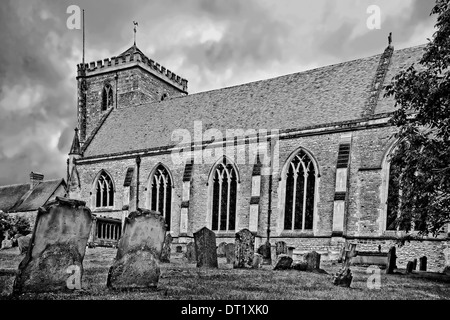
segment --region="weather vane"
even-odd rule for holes
[[[138,22],[134,21],[133,20],[134,28],[134,44],[136,47],[136,37]]]

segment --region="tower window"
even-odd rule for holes
[[[108,207],[112,207],[114,204],[114,189],[112,180],[110,176],[103,170],[96,183],[96,198],[95,205],[97,208]]]
[[[102,111],[106,111],[108,108],[113,106],[113,92],[112,88],[110,84],[106,84],[103,89],[102,94]]]
[[[233,165],[227,162],[225,157],[223,162],[218,164],[213,171],[213,178],[211,186],[212,188],[212,231],[234,231],[236,222],[237,189],[237,173]]]
[[[285,198],[284,219],[284,230],[313,230],[313,221],[314,203],[316,179],[316,173],[314,165],[310,157],[302,150],[289,162],[285,178],[286,180]]]

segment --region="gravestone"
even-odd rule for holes
[[[427,258],[428,257],[424,256],[420,258],[419,259],[419,265],[420,271],[427,271]]]
[[[210,268],[218,268],[217,252],[216,243],[216,237],[214,232],[205,227],[194,233],[195,249],[197,260],[197,268],[203,267]]]
[[[308,265],[306,262],[300,261],[295,261],[297,262],[293,262],[291,266],[292,269],[300,271],[307,271]]]
[[[83,261],[93,219],[90,209],[84,206],[86,202],[57,197],[57,198],[38,210],[36,220],[30,242],[30,246],[24,258],[19,265],[18,271],[13,288],[13,293],[18,294],[28,292],[47,292],[80,289],[83,272]]]
[[[225,242],[221,242],[223,243],[220,243],[217,249],[217,256],[221,258],[226,257],[226,253],[225,251],[227,243]]]
[[[193,242],[191,242],[187,244],[186,249],[185,258],[187,259],[188,263],[194,263],[197,261],[196,256],[195,247],[195,243]]]
[[[1,250],[4,250],[9,249],[13,247],[13,240],[6,240],[6,239],[2,241],[1,246]]]
[[[448,247],[442,252],[444,253],[445,263],[443,271],[444,274],[450,274],[450,247]]]
[[[275,243],[276,249],[276,254],[277,256],[281,254],[286,254],[288,253],[288,249],[286,243],[283,241],[279,241]]]
[[[271,264],[272,262],[271,251],[271,247],[270,242],[266,242],[258,248],[257,253],[261,255],[263,260],[263,264]]]
[[[291,268],[293,261],[292,257],[291,257],[288,255],[284,254],[280,254],[277,259],[277,260],[275,264],[274,270],[287,270]]]
[[[169,232],[167,233],[165,237],[164,243],[160,259],[161,262],[166,263],[170,263],[171,249],[171,247],[173,239]]]
[[[257,269],[261,268],[263,262],[263,258],[261,254],[255,253],[253,257],[252,267],[253,269]]]
[[[125,226],[123,234],[119,241],[117,253],[112,266],[110,267],[107,279],[107,287],[111,289],[155,289],[158,283],[160,274],[160,268],[159,263],[165,239],[166,231],[166,226],[164,218],[157,212],[139,209],[129,214],[125,221]]]
[[[413,261],[409,261],[407,264],[406,271],[407,274],[411,274],[413,270],[413,263],[414,265]]]
[[[244,229],[236,233],[235,240],[235,255],[234,268],[250,268],[252,267],[254,252],[254,236],[248,229]]]
[[[414,259],[413,262],[413,270],[417,270],[417,259]]]
[[[387,263],[386,274],[393,274],[395,269],[397,268],[396,263],[396,257],[397,259],[396,253],[396,249],[394,246],[390,248],[388,254],[388,259]]]
[[[227,264],[234,264],[235,258],[235,244],[233,243],[228,243],[225,248],[225,254],[226,256]]]
[[[314,251],[308,253],[303,257],[305,262],[307,263],[307,270],[315,270],[320,269],[320,265],[321,255],[318,253]]]
[[[353,276],[352,278],[352,275],[351,270],[348,268],[344,268],[339,271],[339,272],[335,274],[333,280],[333,284],[337,286],[345,287],[349,288],[351,284]]]
[[[21,237],[17,239],[17,241],[20,255],[21,254],[25,254],[28,250],[30,244],[31,238],[31,233],[30,235],[24,236]]]

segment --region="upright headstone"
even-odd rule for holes
[[[228,243],[225,248],[225,252],[226,256],[227,264],[234,264],[235,258],[235,244],[233,243]]]
[[[428,257],[424,256],[420,258],[419,259],[420,271],[427,271],[427,258]]]
[[[288,254],[288,249],[286,243],[283,241],[279,241],[275,243],[276,249],[276,254],[277,256],[281,254]]]
[[[17,239],[18,247],[20,255],[21,254],[25,254],[28,250],[31,240],[31,234],[30,234],[26,236],[23,236]]]
[[[48,292],[81,289],[81,284],[83,272],[83,261],[93,219],[90,209],[85,206],[85,202],[57,197],[54,201],[51,201],[43,207],[39,208],[30,242],[30,246],[19,266],[18,273],[14,282],[13,293],[18,294],[28,292]]]
[[[254,236],[248,229],[244,229],[236,233],[235,240],[235,255],[234,268],[251,268],[253,263],[254,247]]]
[[[314,251],[307,253],[304,257],[304,259],[307,264],[307,270],[316,270],[320,269],[320,265],[321,255],[318,253]]]
[[[263,262],[263,258],[261,254],[255,253],[253,258],[252,267],[253,269],[257,269],[261,268]]]
[[[221,242],[223,243],[220,243],[217,249],[217,256],[222,258],[225,257],[226,257],[226,253],[225,250],[227,243],[225,242]]]
[[[409,261],[407,264],[406,271],[407,274],[411,274],[413,270],[413,261]]]
[[[116,257],[109,271],[107,281],[107,287],[113,289],[155,289],[158,284],[160,273],[160,269],[159,262],[165,240],[166,228],[165,221],[160,213],[152,211],[139,209],[129,214],[125,221],[125,228],[122,236],[118,244],[118,248]]]
[[[413,270],[417,270],[417,259],[414,259],[413,262]]]
[[[191,242],[186,245],[186,249],[185,258],[187,259],[188,263],[194,263],[197,261],[196,256],[195,247],[195,243],[193,242]]]
[[[267,242],[265,243],[259,247],[257,253],[261,255],[263,260],[263,264],[268,265],[269,265],[272,263],[271,250],[271,246],[270,242]]]
[[[171,247],[173,239],[169,232],[168,231],[165,237],[164,243],[160,259],[161,262],[166,263],[170,263],[171,249]]]
[[[394,246],[390,248],[388,254],[388,259],[387,263],[386,274],[393,274],[395,269],[397,268],[396,265],[396,257],[397,259],[396,253],[396,249]]]
[[[217,252],[216,245],[216,237],[214,232],[205,227],[194,233],[195,247],[196,254],[197,260],[197,267],[218,268]]]

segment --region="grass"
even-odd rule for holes
[[[173,257],[170,264],[161,264],[161,274],[157,291],[111,291],[106,288],[107,273],[112,263],[117,249],[105,248],[88,249],[84,261],[84,272],[81,291],[70,293],[25,294],[18,299],[47,300],[118,300],[236,300],[297,300],[302,299],[339,300],[413,300],[450,299],[450,287],[448,283],[421,279],[416,279],[402,275],[387,275],[381,270],[381,290],[372,290],[367,287],[368,276],[364,267],[352,267],[353,279],[351,288],[343,288],[332,285],[332,274],[339,270],[340,265],[323,262],[321,266],[330,274],[321,274],[291,270],[287,271],[273,271],[271,266],[266,266],[258,270],[241,270],[233,269],[231,265],[227,265],[225,259],[219,258],[219,269],[199,269],[193,264],[188,264],[181,256]],[[9,299],[17,267],[24,256],[18,254],[18,248],[13,248],[8,250],[0,251],[0,299]]]

